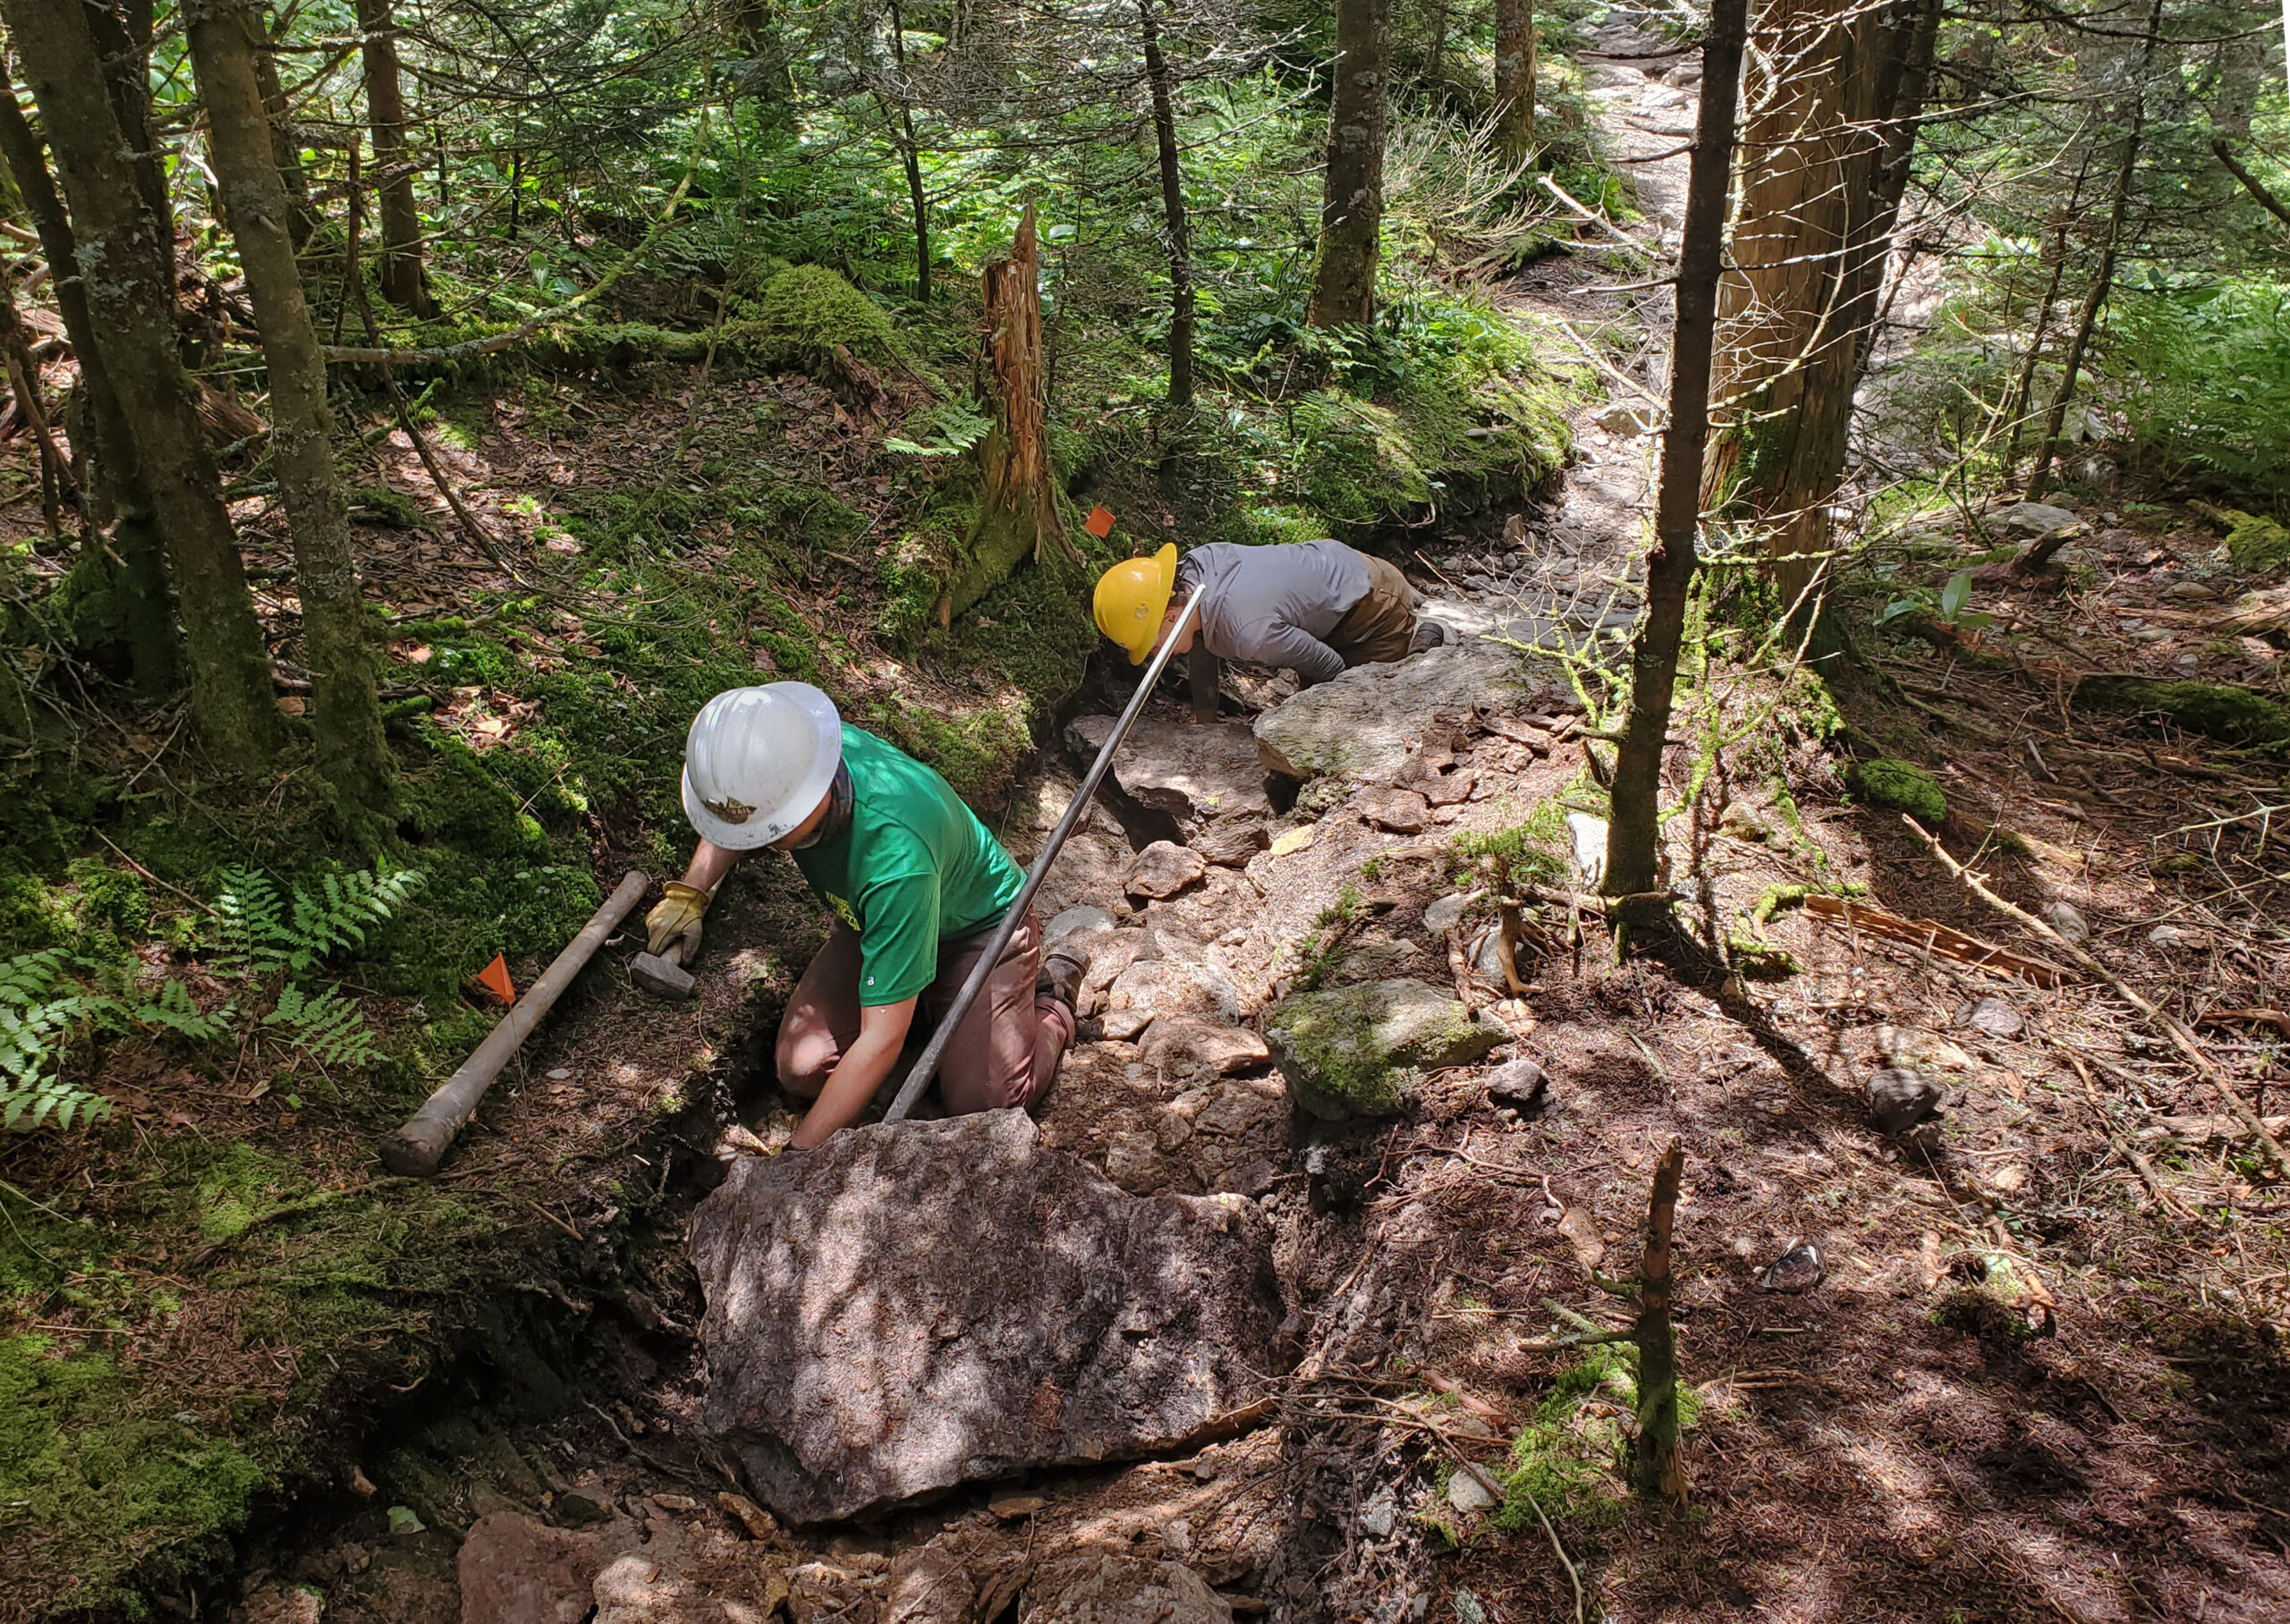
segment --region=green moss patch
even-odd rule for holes
[[[1475,1062],[1504,1036],[1497,1028],[1469,1016],[1458,1002],[1424,983],[1401,978],[1296,994],[1283,1001],[1266,1022],[1266,1036],[1300,1105],[1324,1120],[1395,1114],[1412,1098],[1427,1070]]]
[[[2162,715],[2184,729],[2236,745],[2276,747],[2290,744],[2290,706],[2250,689],[2185,681],[2160,681],[2132,676],[2088,677],[2076,687],[2073,702],[2077,706]]]
[[[1936,827],[1946,820],[1948,808],[1944,791],[1932,774],[1920,767],[1896,758],[1880,757],[1856,764],[1849,772],[1848,782],[1861,798],[1873,807],[1906,813],[1926,825]]]

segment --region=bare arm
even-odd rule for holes
[[[690,865],[683,877],[683,883],[712,894],[738,861],[742,852],[718,846],[702,839],[698,843]]]
[[[918,1001],[914,996],[895,1004],[861,1008],[860,1035],[844,1054],[791,1139],[792,1148],[812,1149],[859,1117],[898,1060]]]

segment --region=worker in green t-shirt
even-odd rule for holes
[[[689,731],[681,797],[700,841],[688,871],[646,918],[650,952],[682,939],[691,959],[709,901],[742,851],[767,846],[789,852],[813,891],[835,914],[828,938],[795,985],[776,1044],[778,1077],[787,1092],[813,1103],[793,1138],[795,1147],[811,1148],[860,1116],[896,1063],[919,1010],[931,1026],[944,1015],[1023,884],[1022,872],[939,774],[861,729],[842,723],[827,694],[806,683],[783,682],[720,693],[702,709]],[[1030,908],[945,1052],[937,1077],[950,1113],[1030,1105],[1045,1094],[1075,1029],[1074,1006],[1086,962],[1078,948],[1044,949],[1039,918]]]

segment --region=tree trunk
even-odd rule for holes
[[[928,199],[919,163],[919,147],[911,107],[905,103],[903,85],[896,119],[900,155],[908,187],[916,251],[915,298],[918,303],[928,304],[931,298],[931,254]],[[890,8],[894,56],[903,74],[905,64],[903,12],[895,3]]]
[[[1163,199],[1171,293],[1170,368],[1167,403],[1174,407],[1190,407],[1193,398],[1194,296],[1187,219],[1183,193],[1181,161],[1175,118],[1172,78],[1161,46],[1154,6],[1162,0],[1139,0],[1144,59],[1150,92]]]
[[[2006,482],[2015,476],[2024,419],[2050,317],[2064,277],[2066,241],[2083,175],[2079,173],[2074,193],[2055,214],[2050,236],[2040,253],[2040,260],[2049,264],[2046,284],[2030,329],[2027,350],[2006,398],[2004,417],[2009,427],[2002,472]]]
[[[1498,107],[1497,139],[1501,151],[1514,163],[1525,160],[1533,148],[1535,133],[1534,103],[1537,64],[1537,38],[1532,0],[1495,0],[1494,95]]]
[[[166,223],[161,248],[166,257],[171,311],[174,283],[174,229],[170,201],[157,144],[151,129],[148,69],[153,25],[152,9],[147,0],[118,9],[106,4],[88,4],[81,8],[98,55],[115,120],[126,140],[122,155],[129,161],[141,200],[154,219]]]
[[[267,47],[251,0],[208,0],[189,25],[189,39],[209,123],[213,162],[261,334],[272,405],[274,462],[288,520],[303,622],[303,651],[313,679],[313,718],[322,774],[347,804],[379,809],[390,796],[389,764],[381,723],[373,656],[352,557],[347,510],[336,479],[325,368],[291,242],[291,201],[273,157],[271,131],[256,64]]]
[[[995,421],[980,448],[983,483],[978,520],[939,608],[940,623],[971,606],[1030,554],[1039,559],[1048,546],[1078,562],[1079,554],[1063,532],[1056,508],[1055,479],[1047,443],[1047,395],[1039,292],[1039,252],[1035,214],[1030,205],[1023,214],[1009,255],[988,264],[982,274],[986,362]]]
[[[171,220],[144,208],[87,23],[91,9],[74,0],[0,0],[43,117],[76,231],[73,256],[93,323],[102,336],[101,361],[133,438],[138,464],[171,555],[190,660],[193,709],[210,749],[243,770],[267,765],[280,735],[267,653],[196,407],[197,389],[181,366],[172,300]]]
[[[1716,0],[1703,47],[1703,71],[1677,268],[1668,426],[1664,436],[1658,479],[1655,545],[1649,557],[1646,613],[1635,633],[1630,709],[1613,779],[1605,892],[1611,896],[1641,895],[1657,890],[1660,774],[1690,587],[1697,567],[1701,472],[1709,427],[1709,410],[1718,302],[1748,0]]]
[[[1365,325],[1373,319],[1383,197],[1383,162],[1388,113],[1387,87],[1391,52],[1390,0],[1336,0],[1336,60],[1325,172],[1321,226],[1307,322],[1319,327]]]
[[[1680,1425],[1675,1332],[1670,1320],[1672,1233],[1684,1159],[1681,1142],[1673,1136],[1657,1163],[1650,1193],[1641,1277],[1640,1309],[1633,1337],[1639,1349],[1637,1437],[1632,1457],[1633,1487],[1638,1493],[1683,1503],[1687,1494],[1683,1463],[1678,1450]]]
[[[2045,435],[2027,486],[2027,498],[2037,501],[2048,490],[2065,428],[2065,420],[2097,320],[2110,294],[2115,266],[2142,140],[2145,110],[2144,80],[2151,64],[2159,29],[2162,0],[2154,0],[2149,17],[2120,159],[2114,182],[2108,217],[2102,235],[2100,257],[2063,362],[2063,377],[2047,414]]]
[[[412,173],[407,163],[407,129],[391,0],[357,0],[356,13],[362,35],[361,52],[375,171],[383,178],[377,190],[382,245],[377,262],[383,297],[400,308],[422,317],[436,314],[424,278],[420,224]]]
[[[306,243],[318,223],[318,215],[310,198],[307,176],[301,160],[301,144],[295,131],[291,108],[271,51],[266,48],[257,55],[256,72],[270,131],[273,156],[291,202],[289,227],[293,246],[299,251]]]
[[[1865,6],[1858,0],[1775,0],[1760,17],[1760,48],[1754,58],[1742,199],[1732,241],[1734,265],[1721,286],[1720,316],[1727,329],[1718,379],[1729,425],[1716,442],[1705,481],[1709,498],[1729,500],[1769,526],[1767,546],[1785,603],[1797,601],[1809,584],[1829,535],[1828,506],[1843,474],[1864,336],[1880,292],[1938,26],[1935,0]]]
[[[116,566],[100,554],[79,565],[106,576],[119,606],[118,632],[127,648],[135,691],[147,699],[157,699],[174,689],[181,676],[181,647],[169,600],[165,545],[140,473],[132,434],[112,386],[88,303],[84,278],[56,271],[50,283],[77,361],[89,430],[85,445],[74,436],[74,454],[92,468],[95,506],[89,516],[110,529]],[[13,85],[0,80],[0,153],[26,205],[52,268],[77,264],[72,230],[42,153],[40,141],[21,114]]]

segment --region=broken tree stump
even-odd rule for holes
[[[981,487],[978,516],[937,612],[941,625],[978,601],[1027,555],[1040,561],[1047,548],[1077,563],[1081,555],[1063,531],[1056,512],[1055,481],[1047,440],[1047,393],[1039,288],[1039,250],[1035,216],[1030,204],[1022,218],[1009,254],[987,265],[982,275],[984,309],[981,382],[993,415],[993,425],[980,445]]]

